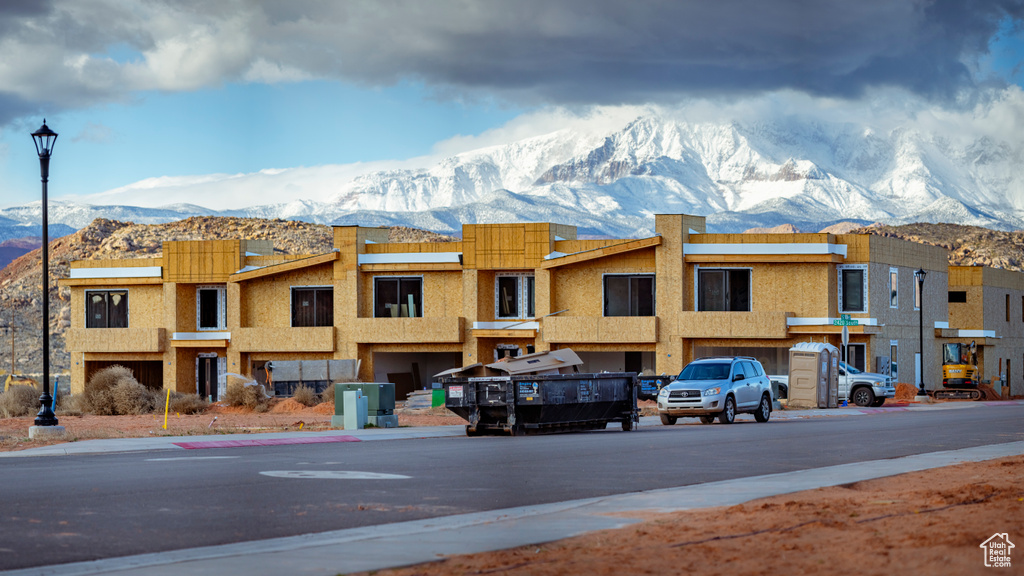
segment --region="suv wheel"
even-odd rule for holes
[[[660,416],[661,421],[663,425],[673,425],[677,422],[677,417],[662,413]]]
[[[720,413],[719,418],[720,423],[725,424],[732,424],[735,419],[736,413],[735,400],[730,396],[725,399],[725,406],[722,412]]]
[[[699,418],[701,423],[704,424],[711,424],[715,421],[715,416],[700,416]]]
[[[757,410],[754,414],[756,421],[760,423],[768,422],[771,412],[771,403],[767,395],[762,395],[761,401]]]
[[[858,406],[865,407],[871,406],[875,400],[874,394],[870,387],[862,386],[854,390],[852,398],[854,403]]]

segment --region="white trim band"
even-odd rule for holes
[[[214,340],[231,340],[231,332],[174,332],[171,339],[175,341],[191,341]]]
[[[70,268],[70,279],[94,279],[117,278],[145,278],[162,277],[162,266],[155,266],[151,267],[126,267],[92,268]]]
[[[533,321],[512,321],[510,322],[474,322],[472,328],[475,329],[483,329],[502,330],[506,329],[527,330],[539,330],[539,322]]]
[[[461,257],[462,253],[454,252],[437,252],[435,253],[396,253],[362,254],[358,255],[358,264],[412,264],[435,263],[461,263]]]
[[[821,317],[787,317],[787,326],[818,326],[825,325],[832,326],[836,320],[841,320],[841,318]],[[857,321],[857,325],[866,326],[880,326],[877,318],[850,318]]]
[[[818,243],[715,243],[701,244],[683,243],[683,255],[818,255],[837,254],[847,258],[847,246],[842,244]]]

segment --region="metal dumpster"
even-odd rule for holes
[[[619,422],[625,432],[634,429],[638,422],[636,374],[622,373],[533,375],[490,377],[451,378],[443,380],[447,408],[468,421],[467,435],[475,435],[489,431],[515,434],[604,429],[609,422]]]

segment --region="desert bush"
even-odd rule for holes
[[[176,392],[172,392],[170,396],[169,411],[181,414],[198,414],[203,412],[211,405],[206,399],[201,397],[196,394],[184,394]]]
[[[121,379],[110,391],[114,406],[114,415],[137,415],[151,413],[160,402],[159,392],[146,387],[133,379]]]
[[[85,411],[82,406],[85,397],[81,394],[73,394],[58,397],[57,409],[55,413],[58,416],[81,416]]]
[[[0,393],[0,415],[5,418],[29,416],[38,413],[40,406],[39,399],[41,395],[41,390],[33,386],[16,386],[3,393]]]
[[[161,403],[160,392],[149,388],[138,382],[130,369],[119,365],[113,365],[96,372],[86,384],[79,406],[82,410],[99,415],[132,415],[150,413]]]
[[[300,385],[295,390],[293,394],[293,399],[297,402],[305,406],[310,407],[317,404],[317,395],[313,389],[304,385]]]
[[[98,415],[116,415],[116,404],[112,390],[120,381],[125,380],[135,381],[132,371],[124,366],[113,365],[96,372],[86,383],[81,404],[84,410]]]
[[[324,391],[320,395],[320,402],[329,402],[333,404],[335,397],[335,383],[330,383]]]
[[[258,384],[249,386],[238,381],[228,384],[223,400],[230,406],[242,406],[250,409],[256,412],[266,412],[270,406],[270,398],[266,394],[263,386]]]

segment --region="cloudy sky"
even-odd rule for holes
[[[539,133],[576,122],[627,115],[639,107],[656,106],[697,113],[720,109],[770,114],[812,109],[834,117],[867,115],[913,119],[923,114],[961,119],[967,130],[1024,130],[1024,28],[1024,0],[721,0],[717,1],[511,0],[505,2],[461,0],[3,0],[0,4],[0,208],[39,199],[39,171],[29,134],[45,120],[59,135],[51,167],[50,198],[95,196],[142,181],[152,183],[305,167],[307,179],[328,181],[376,168],[422,164],[442,155]],[[167,201],[136,184],[137,204],[156,206]],[[247,200],[228,196],[202,203],[218,209]]]

